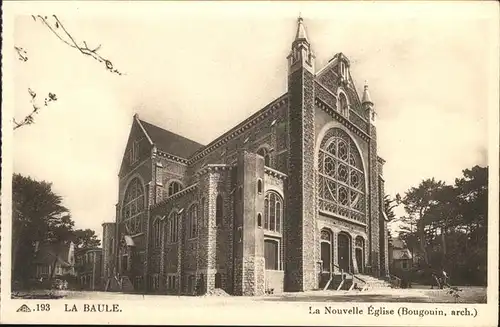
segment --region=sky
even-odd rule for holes
[[[19,15],[14,18],[13,42],[27,51],[28,61],[22,62],[12,50],[13,105],[8,108],[17,119],[24,117],[31,109],[28,87],[41,96],[49,92],[56,93],[58,100],[42,110],[33,124],[13,132],[13,171],[53,183],[53,190],[61,195],[78,228],[90,228],[102,235],[101,223],[114,221],[118,190],[118,173],[134,112],[145,120],[201,143],[206,144],[274,99],[286,92],[287,57],[294,36],[298,14],[302,15],[316,58],[316,70],[321,69],[336,52],[343,52],[351,61],[351,72],[359,92],[367,80],[376,110],[379,155],[385,159],[386,194],[402,193],[429,176],[452,183],[464,168],[488,164],[488,111],[498,110],[496,78],[498,54],[498,23],[492,6],[466,3],[348,3],[187,3],[155,2],[146,4],[128,3],[120,6],[116,3],[73,4],[69,3],[53,3],[43,8],[48,13],[55,13],[78,42],[86,41],[90,48],[100,46],[99,54],[113,62],[114,66],[126,75],[120,76],[108,72],[102,64],[64,44],[48,29],[29,15]]]

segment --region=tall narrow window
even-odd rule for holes
[[[264,229],[269,230],[275,232],[281,232],[283,222],[282,218],[283,212],[283,202],[281,198],[277,193],[273,192],[268,192],[265,197],[264,210],[265,210],[264,215]]]
[[[342,93],[340,93],[339,96],[339,105],[340,113],[345,116],[348,114],[348,104],[346,96]]]
[[[265,148],[260,148],[256,153],[264,158],[264,162],[265,166],[270,166],[270,156],[269,151]]]
[[[242,231],[242,227],[241,226],[237,228],[238,232],[238,242],[241,243],[242,241],[243,235]]]
[[[258,194],[261,194],[262,192],[262,181],[263,180],[259,179],[258,178],[257,187]]]
[[[205,215],[205,199],[204,196],[201,200],[200,209],[200,218],[201,226],[205,226],[207,221]]]
[[[223,217],[223,200],[221,195],[219,194],[216,199],[216,225],[218,226],[222,225]]]
[[[167,229],[167,239],[169,243],[176,243],[178,240],[178,218],[179,214],[176,212],[172,212],[169,217],[167,224],[166,223]]]
[[[267,229],[269,228],[269,200],[267,196],[266,196],[265,200],[265,204],[264,221],[264,228]]]
[[[262,227],[262,217],[261,213],[258,213],[257,218],[257,223],[258,227]]]
[[[190,208],[188,212],[188,227],[187,225],[189,238],[195,238],[197,235],[197,209],[198,209],[196,204],[193,204]]]
[[[133,164],[138,161],[139,157],[139,141],[134,141],[129,151],[130,157],[130,163]]]
[[[182,189],[182,185],[178,182],[177,181],[173,181],[169,184],[168,191],[168,195],[169,197],[177,193]]]
[[[156,217],[153,224],[153,244],[154,248],[156,248],[160,247],[161,241],[161,221],[159,217]]]

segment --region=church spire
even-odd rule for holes
[[[295,38],[292,43],[290,56],[288,56],[289,64],[289,73],[293,73],[295,71],[300,68],[304,68],[314,74],[314,59],[315,57],[312,51],[311,46],[309,40],[307,36],[306,30],[303,19],[300,15],[297,21],[297,23]]]
[[[366,82],[365,82],[363,95],[362,98],[362,105],[365,111],[366,116],[369,121],[370,121],[371,125],[375,126],[376,122],[376,114],[374,109],[374,105],[372,101],[368,90],[368,86]]]
[[[295,41],[306,41],[308,44],[309,42],[303,21],[302,17],[299,15],[298,19],[297,28],[296,34]]]
[[[366,82],[365,82],[363,95],[362,98],[362,104],[366,104],[373,105],[373,103],[370,96],[368,89],[368,86]]]

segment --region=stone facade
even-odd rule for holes
[[[350,63],[340,52],[321,70],[315,71],[314,56],[302,20],[300,19],[289,57],[288,89],[286,93],[207,145],[202,145],[145,122],[135,115],[119,175],[119,189],[116,222],[104,224],[103,261],[108,275],[128,276],[136,291],[178,294],[198,294],[221,289],[234,295],[260,295],[270,292],[313,290],[321,287],[321,274],[327,272],[369,273],[378,277],[388,274],[387,225],[383,215],[383,161],[377,154],[377,135],[374,119],[374,108],[366,89],[360,98],[349,73]]]

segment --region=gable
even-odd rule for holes
[[[337,60],[334,59],[327,64],[324,68],[319,71],[316,77],[316,82],[335,96],[335,100],[340,91],[341,91],[345,94],[350,105],[351,109],[363,117],[364,115],[361,104],[361,101],[354,82],[349,71],[346,79],[342,80],[338,70]],[[336,107],[336,103],[334,107]]]
[[[134,116],[133,122],[130,131],[125,150],[122,159],[119,175],[121,176],[125,174],[132,169],[136,165],[141,162],[145,159],[151,157],[152,144],[148,136],[138,122],[138,119]]]

